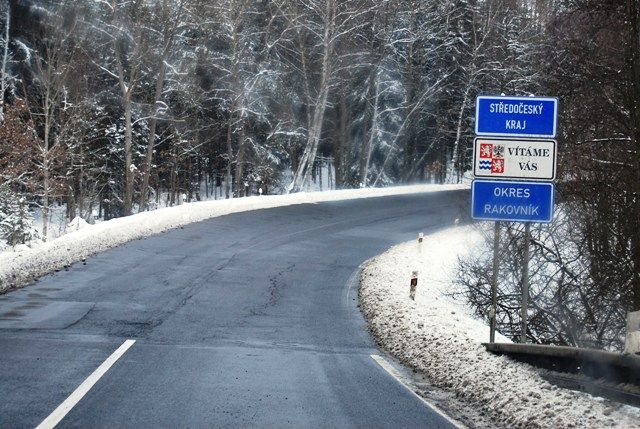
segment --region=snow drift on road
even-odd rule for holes
[[[422,372],[437,386],[451,390],[458,396],[492,418],[498,425],[506,427],[587,427],[592,428],[611,427],[640,428],[637,409],[619,405],[578,392],[558,388],[545,381],[529,366],[486,352],[481,343],[488,341],[489,329],[485,323],[472,317],[470,310],[447,296],[453,291],[451,279],[458,257],[470,251],[483,251],[479,246],[483,243],[481,234],[473,226],[453,228],[428,236],[420,253],[417,241],[400,245],[369,261],[363,270],[360,289],[361,306],[373,335],[384,348],[407,365]],[[415,302],[409,299],[409,282],[413,270],[419,270],[417,293]],[[508,342],[507,338],[497,335],[497,342]]]
[[[252,210],[300,204],[385,196],[464,189],[462,185],[416,185],[397,187],[331,191],[242,198],[191,203],[165,208],[107,221],[90,226],[76,224],[73,232],[31,249],[24,249],[18,252],[9,252],[0,254],[0,293],[12,288],[23,286],[41,276],[59,269],[94,254],[136,239],[142,238],[191,223],[228,214]]]

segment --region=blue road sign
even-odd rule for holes
[[[556,138],[558,99],[549,97],[532,97],[478,96],[476,106],[476,135],[497,136],[541,137]]]
[[[554,184],[546,182],[531,182],[492,180],[473,180],[472,185],[472,218],[482,220],[532,222],[550,223],[553,219],[554,201]]]

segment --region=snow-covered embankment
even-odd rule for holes
[[[472,317],[470,310],[447,296],[452,290],[452,279],[458,257],[473,251],[481,251],[482,239],[480,232],[469,226],[449,229],[426,237],[421,253],[417,241],[399,245],[369,261],[363,270],[360,288],[361,306],[373,335],[386,350],[407,365],[425,374],[435,385],[453,391],[456,395],[492,418],[497,425],[507,427],[588,427],[592,428],[613,427],[636,428],[640,426],[636,409],[621,406],[581,393],[555,387],[541,378],[530,366],[515,362],[503,356],[496,356],[486,352],[481,343],[488,341],[489,329],[485,323]],[[413,270],[419,270],[419,279],[415,303],[409,299],[409,280]],[[509,341],[498,334],[497,342]]]
[[[243,198],[190,203],[111,220],[75,231],[33,248],[14,252],[0,253],[0,293],[12,288],[23,286],[37,278],[97,253],[133,240],[145,237],[196,222],[215,217],[239,212],[299,204],[333,201],[452,190],[466,188],[460,185],[417,185],[410,186],[317,192]]]

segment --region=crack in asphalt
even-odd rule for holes
[[[276,305],[281,294],[283,288],[288,285],[279,280],[284,274],[292,272],[297,264],[292,264],[274,275],[269,276],[269,286],[267,290],[267,301],[263,304],[252,308],[249,312],[249,316],[265,316],[268,308]]]

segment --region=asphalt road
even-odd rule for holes
[[[468,191],[438,193],[292,206],[230,215],[195,224],[110,250],[25,288],[0,296],[0,428],[36,427],[127,339],[137,340],[70,411],[57,427],[364,427],[451,427],[450,423],[407,390],[370,357],[380,353],[370,336],[357,306],[357,266],[392,245],[452,225],[456,216],[466,219]]]

